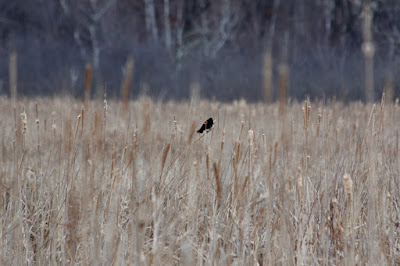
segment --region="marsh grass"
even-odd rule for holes
[[[185,103],[156,103],[147,98],[127,103],[126,110],[116,101],[97,102],[93,101],[81,102],[65,99],[18,100],[15,107],[13,101],[2,98],[0,104],[1,138],[0,165],[0,264],[89,264],[222,265],[271,265],[318,264],[379,265],[400,263],[399,250],[399,183],[400,169],[398,136],[400,113],[399,104],[381,102],[375,105],[358,103],[288,103],[283,114],[279,104],[248,104],[243,101],[226,104],[202,101],[195,106]],[[208,117],[216,117],[222,114],[213,130],[198,139],[194,130]]]

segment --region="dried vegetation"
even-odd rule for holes
[[[400,108],[398,103],[386,104],[338,103],[290,103],[282,109],[279,104],[248,104],[243,101],[226,104],[201,101],[197,104],[183,103],[156,103],[146,98],[133,102],[78,102],[71,99],[42,99],[37,101],[19,100],[15,107],[11,100],[0,99],[0,264],[56,264],[60,263],[89,265],[101,262],[106,264],[205,265],[294,265],[328,264],[333,265],[392,265],[400,263],[399,225],[400,171],[399,142]],[[209,116],[217,119],[214,129],[201,137],[194,131]]]

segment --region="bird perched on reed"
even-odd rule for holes
[[[210,118],[206,121],[205,121],[201,127],[197,132],[199,133],[203,133],[204,130],[206,130],[206,132],[207,132],[212,129],[213,123],[214,123],[212,118]]]

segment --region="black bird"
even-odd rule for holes
[[[201,127],[197,132],[199,133],[203,133],[204,130],[208,131],[212,128],[213,124],[213,120],[214,119],[210,118],[206,121],[205,121]]]

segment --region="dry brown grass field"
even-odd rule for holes
[[[172,102],[160,103],[144,98],[124,105],[117,101],[91,101],[85,105],[80,101],[65,99],[18,100],[17,104],[3,97],[0,102],[0,265],[51,265],[60,264],[99,265],[385,265],[400,264],[400,205],[400,165],[399,150],[400,108],[397,103],[380,103],[372,104],[331,102],[324,104],[316,102],[292,102],[285,107],[278,104],[251,104],[241,101],[230,104],[201,101],[196,104]],[[213,129],[203,136],[195,132],[209,116],[217,120]]]

